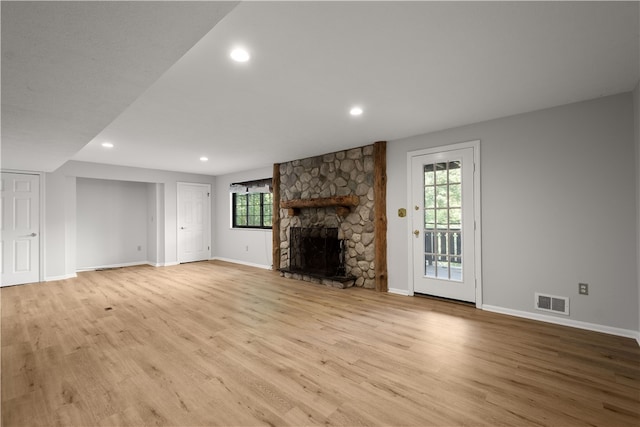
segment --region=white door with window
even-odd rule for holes
[[[210,257],[211,234],[210,229],[211,188],[210,184],[178,183],[177,192],[177,204],[178,208],[177,221],[178,228],[177,233],[177,248],[178,262],[181,263],[208,260]]]
[[[479,146],[476,142],[410,153],[411,194],[412,208],[411,224],[413,292],[469,302],[475,302],[479,304],[480,290],[476,288],[479,276],[479,257],[478,200],[476,194],[477,177],[476,158]]]
[[[2,173],[1,182],[1,205],[0,209],[1,241],[0,247],[2,264],[2,275],[1,286],[38,282],[40,278],[39,259],[40,250],[39,209],[39,175],[12,173]]]

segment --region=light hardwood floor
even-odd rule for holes
[[[2,421],[4,426],[275,426],[338,425],[361,426],[568,426],[573,425],[640,426],[640,350],[634,340],[536,322],[485,312],[468,306],[415,297],[404,297],[361,289],[340,290],[281,278],[278,273],[220,262],[203,262],[164,268],[136,267],[79,274],[78,279],[2,288],[2,328]]]

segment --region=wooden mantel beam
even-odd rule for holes
[[[359,205],[360,201],[358,195],[351,195],[322,198],[299,199],[280,201],[280,207],[284,209],[289,209],[289,215],[298,215],[301,208],[337,207],[337,213],[341,216],[346,216],[351,208]]]

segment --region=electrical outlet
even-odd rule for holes
[[[588,291],[589,285],[586,283],[579,283],[579,294],[584,295],[588,295],[589,293],[589,289]]]
[[[249,249],[248,244],[245,248],[245,252],[246,250],[248,253]]]

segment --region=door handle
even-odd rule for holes
[[[187,228],[183,226],[179,228],[183,230]]]
[[[37,235],[37,233],[33,232],[32,233],[24,237],[36,237]]]
[[[413,234],[417,237],[419,236],[420,232],[420,231],[416,229],[417,230],[414,230]]]

